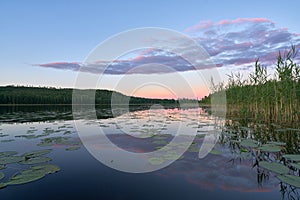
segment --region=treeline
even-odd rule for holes
[[[279,52],[277,59],[275,72],[271,78],[267,72],[267,67],[260,64],[257,59],[254,72],[249,75],[248,79],[243,80],[240,73],[229,75],[229,79],[226,85],[222,83],[214,86],[214,92],[201,100],[201,104],[210,104],[211,98],[213,95],[217,95],[221,92],[226,92],[227,110],[227,116],[234,117],[251,118],[256,121],[260,121],[270,123],[274,122],[277,123],[292,124],[300,121],[300,66],[295,61],[297,52],[294,46],[292,46],[291,50],[283,53]]]
[[[0,89],[0,104],[12,105],[25,104],[31,105],[38,104],[55,104],[53,105],[64,104],[68,105],[72,104],[72,99],[73,89],[63,89],[40,87],[36,87],[14,86],[2,86]],[[127,101],[131,104],[147,105],[154,104],[158,104],[165,105],[170,104],[175,105],[179,104],[177,100],[169,99],[155,99],[135,97],[130,97],[122,94],[122,93],[105,90],[96,90],[95,95],[95,104],[104,105],[110,105],[112,97],[117,98],[120,103],[123,103]],[[82,90],[81,91],[85,92],[88,90]]]

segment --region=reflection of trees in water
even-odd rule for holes
[[[69,120],[73,120],[73,114],[72,105],[46,105],[24,106],[0,106],[0,122],[37,122],[42,121]],[[114,112],[112,112],[111,106],[103,106],[97,105],[96,107],[92,106],[93,107],[84,105],[80,107],[79,111],[81,112],[80,115],[83,118],[87,117],[91,114],[96,114],[98,119],[105,119],[119,116],[124,114],[128,112],[140,111],[144,110],[153,109],[150,104],[148,105],[130,105],[129,107],[123,106],[117,106],[113,108]],[[178,108],[177,105],[169,104],[171,105],[164,105],[164,109],[169,109]]]

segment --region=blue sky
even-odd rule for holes
[[[76,70],[66,70],[65,66],[74,63],[82,63],[91,50],[101,42],[109,37],[122,31],[135,28],[148,27],[157,27],[173,29],[184,33],[196,38],[202,36],[205,31],[219,30],[221,28],[229,33],[234,32],[237,25],[244,29],[239,33],[244,33],[254,29],[259,25],[265,31],[270,31],[275,34],[274,38],[275,42],[270,42],[268,47],[274,44],[276,48],[272,47],[269,52],[261,46],[257,47],[257,56],[265,56],[268,63],[266,52],[271,54],[278,46],[285,48],[281,39],[286,43],[298,43],[298,35],[300,31],[298,10],[300,6],[300,2],[295,0],[288,3],[280,1],[200,1],[151,1],[147,2],[139,1],[29,1],[10,1],[0,1],[0,27],[1,33],[0,44],[0,64],[1,68],[0,79],[0,85],[14,84],[65,87],[73,87],[76,76]],[[213,54],[217,51],[227,51],[231,46],[224,45],[218,49],[214,49],[208,45],[208,41],[216,42],[217,37],[207,37],[198,42],[207,48],[208,52]],[[222,67],[223,72],[230,71],[233,67],[245,67],[246,62],[239,66],[235,63],[226,63],[222,55],[215,58]],[[254,44],[247,46],[248,42],[245,38],[240,44],[247,48],[252,48]],[[219,26],[228,19],[226,28]],[[254,55],[242,48],[240,52],[246,51],[250,57]],[[202,28],[205,23],[209,23],[209,27]],[[48,65],[54,63],[60,63],[60,65]],[[237,19],[253,19],[247,21]],[[108,83],[105,88],[111,88]],[[254,42],[259,41],[255,37]],[[219,31],[218,36],[223,33]],[[232,39],[236,41],[237,37]]]

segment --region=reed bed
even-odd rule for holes
[[[257,60],[254,66],[255,67],[254,72],[250,74],[246,80],[243,80],[240,73],[228,75],[229,79],[226,85],[223,83],[213,86],[214,92],[200,101],[200,103],[209,104],[212,96],[224,91],[226,92],[227,110],[227,116],[232,117],[252,119],[253,121],[261,123],[261,122],[270,124],[274,123],[290,125],[297,125],[300,119],[300,66],[295,61],[297,53],[295,46],[292,46],[289,51],[281,52],[278,53],[275,72],[272,76],[267,74],[267,67],[263,65]]]

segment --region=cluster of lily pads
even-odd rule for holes
[[[15,185],[27,183],[40,179],[50,174],[60,171],[60,169],[58,166],[51,164],[45,164],[53,160],[50,157],[44,156],[49,153],[53,150],[51,149],[44,149],[25,153],[20,155],[17,151],[8,151],[0,152],[0,189],[10,185]],[[58,124],[57,122],[53,122],[52,125],[58,128],[46,127],[40,131],[40,130],[33,126],[29,127],[25,134],[12,136],[8,134],[2,133],[2,128],[0,131],[0,137],[11,137],[5,140],[0,140],[2,142],[12,142],[16,139],[20,139],[37,140],[37,146],[42,147],[47,147],[60,146],[65,147],[65,151],[72,151],[77,150],[81,148],[81,143],[79,138],[71,136],[75,131],[71,124]],[[20,167],[20,170],[10,177],[6,177],[5,172],[7,169],[10,172],[16,168],[15,166],[17,163]],[[15,139],[10,138],[15,136]],[[12,167],[9,165],[13,165]]]
[[[41,132],[33,126],[29,128],[25,134],[13,136],[16,138],[22,138],[31,140],[32,139],[40,139],[40,143],[36,144],[39,146],[52,146],[56,145],[61,146],[66,146],[66,151],[71,151],[80,149],[81,145],[81,143],[78,138],[77,138],[66,136],[75,133],[72,126],[68,124],[59,125],[57,123],[53,123],[53,125],[58,125],[58,126],[56,130],[52,128],[47,127],[42,130]],[[3,140],[0,142],[7,142],[16,141],[13,139],[3,141]],[[54,134],[60,134],[56,136],[51,136]]]
[[[13,175],[8,179],[6,181],[0,182],[0,189],[10,185],[16,185],[23,184],[35,181],[44,177],[49,174],[55,173],[61,170],[58,166],[51,164],[43,164],[52,160],[52,159],[48,157],[44,156],[52,151],[51,149],[45,149],[43,150],[38,150],[30,152],[25,153],[21,155],[16,155],[19,153],[15,151],[10,151],[0,152],[0,170],[4,170],[11,164],[30,165],[30,168],[24,169],[20,171]],[[5,178],[4,173],[0,171],[0,181]]]
[[[294,174],[294,173],[295,170],[299,171],[300,169],[300,162],[299,164],[300,159],[300,155],[285,154],[287,155],[283,155],[283,157],[286,161],[287,165],[285,165],[279,162],[271,162],[263,161],[259,162],[259,166],[269,171],[273,172],[278,175],[276,177],[281,181],[295,187],[300,188],[300,177]]]
[[[287,145],[285,142],[277,141],[267,141],[265,144],[258,140],[253,139],[255,134],[255,130],[248,127],[238,127],[238,131],[235,127],[226,127],[221,137],[223,142],[229,143],[230,146],[237,149],[242,153],[248,153],[252,152],[251,155],[255,157],[256,163],[257,166],[265,170],[276,174],[276,176],[280,181],[296,188],[300,188],[300,154],[287,154]],[[283,134],[287,131],[300,131],[299,129],[285,129],[281,128],[274,131],[280,134]],[[245,138],[241,137],[245,135]]]

